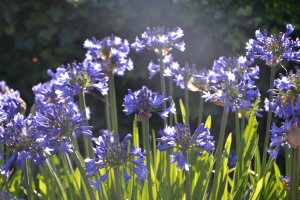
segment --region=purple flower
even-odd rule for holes
[[[133,63],[131,59],[126,59],[127,56],[130,50],[129,44],[126,39],[122,43],[122,39],[116,36],[112,35],[111,37],[106,37],[100,41],[93,38],[91,40],[87,39],[83,46],[88,50],[86,56],[86,60],[92,61],[95,63],[101,64],[101,72],[105,73],[113,71],[115,75],[123,76],[125,71],[127,70],[131,71],[133,68]]]
[[[182,30],[178,27],[169,32],[169,29],[165,30],[165,27],[156,27],[158,28],[153,28],[152,31],[148,28],[147,29],[141,36],[142,40],[141,40],[137,37],[136,36],[136,41],[130,46],[135,49],[136,49],[136,52],[139,52],[146,48],[157,51],[162,49],[163,56],[167,55],[167,54],[173,47],[179,49],[180,51],[184,51],[185,49],[185,44],[184,42],[180,42],[180,38],[184,35]]]
[[[123,167],[124,173],[124,178],[126,183],[128,183],[128,180],[131,179],[127,172],[125,167],[132,170],[137,176],[140,182],[147,179],[146,175],[148,172],[144,163],[145,158],[142,157],[148,154],[142,153],[140,149],[136,148],[131,144],[129,153],[127,153],[127,148],[132,137],[129,133],[124,139],[122,143],[119,143],[119,135],[116,136],[116,140],[114,141],[110,147],[108,137],[104,135],[99,137],[97,141],[95,141],[96,145],[96,148],[93,148],[94,152],[98,157],[94,159],[85,159],[85,172],[90,172],[86,176],[86,178],[90,178],[98,171],[104,168],[108,169],[104,176],[103,176],[95,182],[90,182],[92,186],[96,187],[96,191],[99,187],[100,183],[105,181],[108,175],[109,170],[112,168],[119,168]],[[132,168],[128,162],[130,162],[137,166]],[[140,157],[136,160],[133,160],[134,156]]]
[[[151,117],[151,112],[157,112],[160,116],[163,119],[167,118],[169,113],[175,113],[176,109],[175,110],[175,106],[172,102],[169,108],[162,109],[161,107],[163,103],[163,102],[171,100],[171,97],[165,98],[164,99],[164,95],[159,95],[159,93],[158,92],[154,93],[145,86],[143,86],[142,89],[135,92],[132,92],[129,88],[128,93],[129,91],[128,95],[125,95],[124,101],[123,105],[125,109],[122,111],[125,112],[127,116],[128,115],[137,112],[139,116],[138,117],[138,121],[143,121]]]
[[[186,161],[182,154],[189,151],[194,151],[198,155],[202,155],[203,153],[195,150],[205,151],[209,153],[214,150],[214,141],[210,141],[214,138],[211,136],[208,128],[204,128],[204,123],[200,124],[198,128],[197,128],[194,133],[192,137],[191,134],[189,125],[182,125],[175,122],[175,127],[171,127],[167,125],[162,132],[160,129],[159,134],[163,137],[157,138],[157,142],[163,143],[167,143],[169,145],[158,145],[155,147],[161,151],[165,151],[172,148],[176,146],[179,152],[173,152],[173,156],[170,157],[174,160],[171,163],[178,162],[178,164],[179,172],[184,166],[187,172],[190,166]]]
[[[286,33],[279,33],[278,39],[275,34],[267,38],[267,31],[265,30],[263,35],[259,29],[255,33],[257,40],[250,39],[246,46],[247,51],[248,49],[247,56],[255,59],[259,58],[266,61],[266,64],[270,66],[270,67],[278,65],[282,60],[286,62],[293,61],[300,64],[300,57],[299,53],[292,50],[293,47],[299,48],[299,42],[298,37],[295,42],[288,37],[293,31],[294,27],[289,23],[286,27]]]

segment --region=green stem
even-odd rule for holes
[[[240,139],[240,128],[239,121],[238,112],[235,112],[235,118],[236,132],[236,150],[237,154],[239,151],[241,137]]]
[[[116,189],[117,199],[119,200],[123,200],[121,188],[120,179],[119,168],[114,168],[114,176]]]
[[[173,97],[173,77],[169,77],[169,96]],[[174,116],[171,112],[169,115],[169,126],[173,126],[173,121],[174,117],[173,119]]]
[[[266,149],[268,148],[269,136],[270,128],[271,124],[272,112],[272,108],[270,105],[269,108],[267,120],[267,124],[265,138],[264,146],[263,151],[262,165],[261,169],[262,169],[266,166],[267,150]],[[276,66],[272,67],[271,68],[271,72],[270,85],[270,89],[274,89],[274,83],[276,68]],[[273,94],[271,93],[269,93],[269,102],[272,102],[273,96]],[[263,176],[263,170],[262,170],[261,176],[262,174]]]
[[[292,146],[291,151],[291,179],[290,188],[290,200],[296,200],[298,199],[298,195],[299,177],[299,164],[298,166],[299,160],[299,147],[295,149]]]
[[[78,157],[77,152],[73,152],[75,153],[71,153],[72,156],[75,162],[75,163],[79,170],[82,178],[84,181],[86,187],[88,191],[89,195],[91,199],[92,200],[96,200],[95,192],[94,191],[90,185],[87,178],[86,177],[86,172],[85,174],[84,169],[80,162],[79,158]]]
[[[190,178],[189,171],[188,171],[184,169],[185,173],[185,180],[186,186],[187,200],[192,200],[191,187],[190,182]],[[186,160],[187,164],[189,160],[188,156],[188,152],[184,152],[184,156]]]
[[[220,131],[218,144],[217,149],[215,156],[217,160],[216,161],[215,173],[214,177],[213,186],[211,194],[212,194],[212,198],[210,199],[215,200],[216,198],[216,191],[218,183],[219,174],[221,166],[222,151],[223,147],[224,138],[225,134],[225,130],[228,116],[228,112],[227,114],[224,108],[223,112],[222,121]]]
[[[198,115],[199,113],[198,120],[198,125],[202,123],[203,108],[203,101],[204,101],[202,97],[203,93],[201,91],[200,94],[200,99],[199,106],[199,110]]]
[[[86,157],[90,158],[94,158],[94,154],[92,148],[92,143],[91,138],[90,138],[83,136],[84,146],[85,151],[86,155]],[[85,109],[86,111],[86,105],[85,101],[84,92],[82,88],[79,93],[79,100],[80,110],[81,114]],[[81,125],[85,126],[89,126],[88,122],[87,120]],[[86,115],[87,114],[84,114],[83,119],[87,119],[87,118]]]
[[[165,90],[165,80],[163,75],[164,71],[163,64],[163,60],[162,49],[159,49],[159,53],[160,65],[160,74],[161,86],[161,90],[162,94],[166,95]],[[167,123],[167,119],[165,119],[164,122],[164,127],[165,127]],[[166,102],[163,102],[163,108],[166,108]]]
[[[26,190],[27,192],[27,199],[31,199],[31,195],[30,186],[31,188],[30,184],[31,184],[29,179],[28,170],[27,159],[26,159],[24,164],[23,165],[22,170],[23,168],[23,173],[24,177]]]
[[[54,198],[51,190],[49,184],[47,175],[46,175],[44,167],[39,166],[40,170],[41,171],[44,178],[44,180],[46,184],[47,190],[47,194],[50,195],[50,200],[54,200]]]
[[[105,107],[106,121],[107,129],[110,136],[111,128],[111,124],[109,106],[110,106],[109,103],[109,99],[108,95],[105,95]],[[110,139],[109,140],[110,142]]]
[[[144,123],[144,128],[143,132],[145,140],[145,143],[146,151],[148,154],[148,156],[146,156],[147,164],[147,169],[149,172],[148,177],[147,181],[148,179],[148,188],[149,196],[149,200],[150,200],[154,199],[152,197],[152,181],[151,176],[150,159],[150,153],[149,136],[149,119],[147,119],[141,123]]]
[[[1,175],[1,177],[4,183],[4,185],[6,188],[7,192],[10,192],[10,189],[8,183],[6,179],[8,179],[3,175]]]
[[[187,84],[185,84],[185,90],[184,88],[185,92],[185,102],[186,116],[186,124],[189,124],[189,102],[188,91]]]
[[[242,112],[242,116],[241,125],[241,136],[245,135],[244,134],[245,128],[245,113]]]
[[[119,133],[118,130],[117,110],[116,105],[116,96],[115,92],[114,77],[112,70],[111,72],[108,72],[109,78],[109,87],[110,101],[111,115],[111,119],[112,127],[114,135],[115,136]]]

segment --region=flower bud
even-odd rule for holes
[[[296,147],[300,146],[300,130],[298,126],[297,122],[294,122],[289,131],[287,135],[287,140],[288,144],[289,144],[294,148],[298,148]]]

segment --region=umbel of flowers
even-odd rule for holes
[[[94,159],[85,159],[86,168],[85,172],[90,172],[86,176],[87,179],[95,175],[99,171],[104,168],[108,169],[107,170],[104,175],[101,176],[98,180],[90,182],[91,186],[95,187],[95,190],[100,189],[101,182],[105,182],[108,176],[109,171],[112,169],[116,169],[118,170],[123,166],[124,174],[124,178],[127,184],[131,176],[128,175],[126,168],[132,170],[137,176],[140,183],[148,178],[145,176],[150,172],[146,170],[147,166],[144,164],[145,158],[142,156],[147,156],[148,153],[141,152],[141,149],[136,147],[136,148],[131,144],[129,153],[127,153],[127,148],[132,137],[129,133],[120,145],[119,136],[117,133],[116,139],[110,147],[109,142],[109,138],[104,135],[99,137],[95,142],[97,146],[93,148],[94,152],[98,157]],[[129,162],[129,161],[135,165],[137,167],[132,167]],[[138,159],[134,160],[134,156],[138,156]],[[119,177],[115,177],[115,179],[119,179]]]
[[[286,27],[286,33],[279,33],[278,39],[275,34],[267,38],[267,32],[265,29],[263,35],[260,30],[255,31],[256,40],[251,38],[247,44],[246,50],[248,48],[247,56],[253,58],[260,58],[261,60],[265,60],[267,65],[271,67],[278,65],[282,61],[288,62],[293,61],[300,64],[300,52],[295,52],[292,48],[300,48],[299,41],[298,37],[295,41],[289,38],[289,35],[293,32],[294,28],[290,23]]]
[[[200,124],[198,128],[195,131],[191,136],[190,125],[180,124],[176,122],[174,127],[166,126],[163,131],[160,129],[159,133],[162,137],[157,139],[156,138],[157,142],[165,143],[169,145],[158,145],[155,147],[161,151],[165,151],[172,148],[178,149],[172,153],[174,154],[169,156],[173,159],[172,162],[173,163],[177,162],[176,168],[177,166],[181,172],[183,166],[188,172],[191,165],[187,163],[184,155],[188,152],[194,152],[198,155],[203,155],[203,150],[209,153],[215,149],[214,146],[213,136],[211,136],[208,128],[204,128],[204,123]]]
[[[219,60],[214,62],[214,65],[212,70],[208,72],[209,76],[205,79],[205,77],[199,75],[195,77],[199,78],[207,84],[212,83],[210,89],[215,92],[211,94],[210,91],[204,91],[204,96],[202,97],[207,99],[205,101],[211,100],[218,105],[224,106],[227,113],[230,109],[234,112],[244,109],[244,110],[248,110],[253,107],[253,103],[256,99],[260,97],[260,93],[258,88],[253,84],[255,83],[253,79],[258,79],[259,68],[257,66],[253,68],[249,67],[253,62],[252,58],[249,62],[244,56],[240,56],[232,58],[220,57]]]
[[[88,50],[86,54],[86,61],[92,61],[101,64],[101,73],[107,73],[113,71],[114,75],[123,76],[125,71],[127,70],[131,71],[133,68],[133,63],[131,59],[126,58],[130,50],[129,44],[126,38],[123,43],[120,37],[112,35],[111,37],[106,37],[100,41],[93,38],[90,40],[88,39],[85,41],[83,46]]]
[[[14,162],[16,157],[17,157],[15,164],[21,169],[26,160],[26,159],[30,159],[36,165],[43,166],[47,165],[45,161],[47,157],[42,154],[43,151],[47,152],[47,150],[38,144],[37,140],[39,133],[36,125],[32,119],[24,119],[24,116],[18,113],[4,126],[0,127],[0,142],[6,146],[9,150],[9,152],[5,152],[11,154],[10,158],[6,164],[0,169],[1,173],[9,177],[10,166]],[[0,159],[1,159],[5,156],[4,150],[0,149],[1,154]]]
[[[163,119],[167,118],[169,113],[174,113],[174,115],[176,110],[173,102],[169,107],[165,109],[161,108],[162,103],[166,101],[170,101],[172,98],[170,97],[164,98],[164,94],[160,95],[159,94],[158,92],[154,93],[145,86],[143,86],[142,89],[137,91],[133,92],[129,89],[128,90],[128,95],[125,95],[124,102],[123,104],[124,108],[123,112],[125,112],[127,116],[128,115],[137,112],[138,114],[138,121],[143,121],[150,118],[152,116],[152,112],[155,112]]]

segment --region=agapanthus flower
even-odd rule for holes
[[[101,65],[98,63],[87,61],[80,63],[73,62],[71,66],[70,64],[65,68],[62,66],[57,69],[57,77],[55,83],[55,92],[58,97],[66,99],[73,99],[73,94],[78,94],[80,90],[86,91],[87,90],[93,90],[95,87],[102,95],[106,95],[108,90],[108,86],[106,82],[108,81],[108,77],[104,77],[104,76],[101,72]]]
[[[128,115],[137,112],[138,114],[138,121],[143,121],[151,117],[152,116],[151,112],[155,112],[163,119],[167,118],[169,113],[174,113],[174,115],[176,110],[175,108],[175,104],[173,103],[167,108],[163,109],[162,106],[163,102],[168,101],[172,99],[171,97],[164,98],[164,94],[160,95],[159,94],[158,92],[154,93],[145,86],[143,86],[140,90],[133,92],[129,89],[128,90],[128,95],[125,95],[124,101],[123,105],[125,109],[122,111],[125,112],[127,116]]]
[[[259,58],[266,61],[266,64],[270,66],[270,67],[275,66],[282,61],[286,62],[293,61],[300,64],[300,52],[293,51],[293,47],[300,48],[300,44],[298,38],[294,41],[290,39],[289,35],[293,32],[294,28],[290,23],[286,27],[286,33],[279,33],[279,38],[277,38],[275,34],[267,38],[267,32],[268,31],[264,30],[264,36],[259,29],[255,32],[256,40],[250,39],[247,45],[246,49],[248,49],[247,56],[255,59]]]
[[[286,175],[288,176],[282,176],[284,175],[280,176],[279,175],[280,180],[282,183],[285,190],[289,192],[290,190],[290,186],[291,178],[289,174]]]
[[[13,195],[11,192],[7,192],[0,190],[0,199],[3,200],[23,200],[25,199],[20,199],[12,198],[12,194]]]
[[[47,157],[41,153],[45,150],[39,144],[36,140],[37,140],[39,134],[36,125],[32,120],[26,119],[19,113],[12,118],[10,122],[4,126],[0,127],[0,142],[6,146],[9,150],[9,154],[12,154],[10,158],[6,164],[0,169],[1,173],[9,177],[10,166],[14,161],[16,157],[16,165],[21,169],[26,160],[26,159],[30,159],[35,164],[41,166],[45,166],[46,162],[45,161]],[[0,149],[1,154],[0,159],[4,157],[4,150]]]
[[[176,86],[178,86],[182,89],[186,88],[185,87],[185,85],[187,85],[189,89],[189,84],[192,84],[194,81],[194,76],[198,73],[196,69],[195,68],[195,64],[191,67],[193,68],[189,68],[188,64],[186,64],[185,67],[181,68],[180,67],[176,70],[172,70],[174,71],[169,75],[171,75],[175,78],[173,79],[176,84]]]
[[[275,123],[273,122],[270,132],[270,138],[272,146],[276,148],[274,149],[267,149],[267,151],[270,155],[271,158],[274,158],[275,162],[277,157],[277,156],[281,149],[285,151],[286,145],[287,143],[290,147],[291,144],[294,145],[294,142],[290,143],[292,138],[291,137],[294,133],[295,135],[295,128],[296,130],[300,129],[297,127],[300,125],[300,121],[299,123],[296,117],[290,120],[284,120],[286,121],[281,123],[282,125],[281,127],[277,127]],[[288,134],[290,134],[289,136],[288,138]]]
[[[74,103],[68,102],[67,106],[64,106],[63,103],[57,103],[56,105],[52,104],[49,110],[46,114],[42,114],[42,113],[38,111],[34,121],[37,127],[36,127],[39,131],[37,138],[37,141],[42,148],[46,149],[55,153],[58,149],[62,149],[63,155],[67,152],[71,153],[73,152],[72,148],[72,144],[69,144],[69,137],[73,132],[81,134],[87,137],[92,137],[91,126],[83,126],[82,124],[87,120],[82,118],[85,114],[85,110],[81,113],[74,109]]]
[[[95,142],[97,147],[92,149],[97,156],[97,158],[93,159],[88,158],[84,160],[86,165],[85,166],[85,172],[90,172],[86,175],[86,179],[92,177],[96,172],[101,170],[101,169],[105,168],[107,169],[106,173],[99,178],[99,179],[94,182],[92,181],[90,182],[91,186],[95,187],[95,190],[100,189],[101,182],[105,182],[108,176],[108,174],[111,169],[120,168],[122,167],[124,172],[124,178],[127,185],[129,179],[131,179],[126,170],[126,168],[132,170],[137,176],[140,183],[148,178],[145,176],[150,172],[146,170],[146,166],[144,163],[145,159],[143,156],[149,155],[147,153],[143,153],[140,148],[135,147],[131,144],[129,153],[127,153],[127,148],[132,137],[129,133],[125,138],[121,144],[119,140],[120,139],[118,133],[115,140],[110,147],[109,143],[109,139],[105,136],[100,136]],[[137,167],[133,167],[129,162],[129,161],[135,165]],[[134,160],[134,156],[138,156],[138,159]]]
[[[172,54],[167,54],[169,55],[165,55],[163,61],[164,70],[164,74],[163,75],[167,77],[173,77],[174,75],[174,71],[179,69],[180,65],[179,66],[178,62],[173,62],[173,59]],[[149,64],[148,68],[150,77],[148,78],[150,79],[156,74],[160,71],[160,66],[156,64],[152,61]],[[160,59],[158,59],[158,62],[160,62]]]
[[[237,155],[230,152],[228,156],[228,165],[231,169],[232,168],[236,165],[237,159]]]
[[[184,51],[185,49],[185,44],[182,40],[180,43],[180,38],[184,35],[182,30],[178,27],[169,32],[169,29],[165,30],[165,27],[156,27],[158,28],[153,28],[151,32],[150,28],[148,28],[141,36],[142,40],[140,40],[137,36],[136,38],[136,42],[131,45],[132,48],[136,49],[136,53],[141,51],[145,48],[147,48],[150,50],[155,50],[158,54],[158,51],[162,51],[163,56],[167,55],[169,51],[171,51],[173,47],[179,49],[180,51]]]
[[[215,149],[214,146],[213,136],[211,136],[208,128],[204,128],[204,123],[200,124],[198,128],[195,131],[193,135],[191,135],[190,126],[188,125],[182,125],[176,122],[174,127],[166,125],[163,131],[160,129],[159,133],[162,137],[157,139],[156,138],[157,142],[166,143],[169,145],[158,145],[155,147],[161,151],[165,151],[170,149],[176,146],[177,151],[173,151],[173,155],[169,156],[173,159],[172,162],[173,163],[177,162],[178,163],[176,167],[178,167],[179,171],[184,167],[188,172],[190,165],[186,161],[184,154],[187,152],[194,152],[198,155],[203,155],[203,150],[209,153]]]
[[[233,59],[224,57],[220,57],[219,60],[214,62],[213,70],[210,70],[210,76],[206,76],[209,78],[203,80],[204,84],[212,85],[207,87],[214,92],[211,95],[210,91],[204,91],[204,95],[203,98],[206,98],[206,101],[210,100],[219,105],[223,106],[228,113],[230,108],[234,112],[241,110],[248,110],[253,107],[253,103],[256,99],[260,97],[260,93],[254,84],[255,83],[253,79],[258,79],[259,69],[257,66],[253,68],[248,67],[254,62],[252,58],[249,62],[244,56],[239,56]],[[203,78],[203,76],[197,75],[193,77],[199,79],[197,80],[203,81],[199,78]]]
[[[112,35],[111,37],[106,37],[100,41],[93,38],[91,40],[87,39],[84,43],[84,48],[88,49],[86,56],[86,60],[97,62],[101,64],[101,73],[105,73],[113,71],[115,75],[123,76],[125,71],[127,70],[131,71],[133,68],[133,63],[131,59],[126,58],[130,50],[129,44],[126,39],[122,43],[122,39],[116,36]]]
[[[290,73],[286,73],[286,75],[279,74],[279,78],[274,81],[274,83],[275,89],[270,90],[269,92],[273,93],[273,99],[271,103],[272,111],[276,114],[274,115],[283,118],[290,117],[291,115],[300,116],[300,103],[299,99],[300,91],[300,70],[298,67],[294,67],[296,68],[296,74],[293,74],[293,72],[291,69]]]

